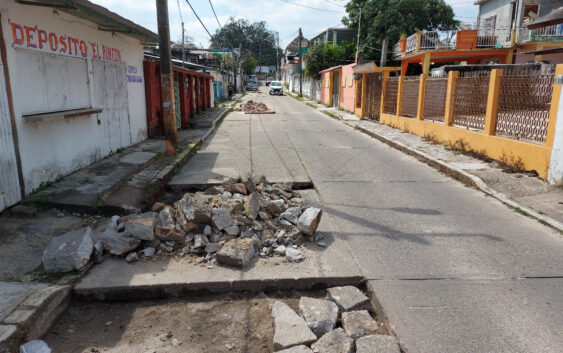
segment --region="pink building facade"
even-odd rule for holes
[[[321,103],[335,107],[339,107],[345,110],[353,113],[354,109],[356,89],[356,82],[354,79],[353,67],[357,64],[353,63],[345,66],[337,66],[329,68],[320,72],[321,76]]]

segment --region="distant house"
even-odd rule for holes
[[[332,27],[333,28],[328,28],[310,40],[313,45],[320,44],[320,43],[341,44],[348,43],[356,41],[357,31],[352,29]]]
[[[156,34],[102,7],[85,0],[76,1],[60,0],[37,0],[30,2],[3,0],[1,16],[1,35],[6,47],[1,47],[0,70],[0,210],[16,203],[43,183],[56,179],[101,159],[113,152],[141,141],[147,137],[147,130],[143,65],[143,44],[149,42],[156,42],[158,38]]]

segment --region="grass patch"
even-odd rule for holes
[[[314,104],[310,102],[306,102],[306,106],[307,105],[315,109],[318,107]]]
[[[337,116],[330,112],[326,110],[321,110],[321,112],[328,116],[332,118],[337,118]]]

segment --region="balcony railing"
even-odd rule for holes
[[[416,51],[417,49],[417,42],[418,37],[417,33],[414,34],[406,38],[406,53],[410,53]]]
[[[477,37],[477,42],[476,46],[479,48],[507,48],[512,46],[512,30],[508,29],[497,29],[493,30],[479,30]]]
[[[558,25],[553,25],[535,29],[520,28],[518,31],[518,37],[517,39],[519,43],[534,42],[548,42],[563,41],[563,23]]]
[[[438,31],[420,32],[420,37],[419,50],[441,49],[450,48],[456,48],[457,30],[451,30],[449,31]]]

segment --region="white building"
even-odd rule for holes
[[[16,203],[43,183],[67,174],[101,159],[120,148],[134,144],[145,139],[147,135],[145,92],[143,69],[143,42],[157,42],[156,34],[86,0],[36,0],[24,3],[13,0],[3,0],[0,4],[0,178],[0,210]]]

